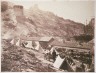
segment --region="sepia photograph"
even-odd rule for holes
[[[47,1],[41,0],[29,0],[31,1],[17,0],[14,1],[10,0],[1,0],[1,72],[95,72],[95,48],[94,50],[95,44],[95,39],[94,35],[95,29],[95,0],[82,1],[62,0],[45,0]]]

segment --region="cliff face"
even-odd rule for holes
[[[24,15],[22,16],[16,16],[15,12],[14,11],[13,4],[13,6],[10,7],[12,8],[8,8],[6,11],[2,12],[2,29],[3,29],[2,33],[2,37],[5,38],[6,35],[10,37],[8,38],[11,38],[15,36],[18,36],[25,35],[37,37],[38,36],[56,36],[60,37],[65,38],[65,39],[69,37],[69,38],[74,36],[75,35],[83,34],[84,32],[84,25],[80,23],[75,22],[70,20],[62,19],[64,18],[55,15],[51,12],[43,11],[39,9],[39,8],[35,6],[30,8],[29,10],[25,10],[25,9],[23,10],[24,12],[23,11]],[[3,5],[2,6],[2,8],[4,8]],[[9,7],[8,5],[6,6]],[[0,3],[2,4],[4,3]],[[10,6],[10,3],[9,4]]]

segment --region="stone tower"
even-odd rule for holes
[[[23,16],[23,6],[19,5],[14,5],[13,9],[14,7],[14,12],[16,16]]]

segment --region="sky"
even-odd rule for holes
[[[46,0],[48,1],[41,0],[43,1],[36,0],[38,1],[16,1],[12,2],[15,3],[17,5],[23,5],[25,9],[29,9],[31,7],[35,4],[38,4],[39,9],[43,10],[44,11],[48,11],[52,12],[56,15],[64,18],[65,19],[70,19],[76,22],[80,22],[81,23],[86,24],[86,20],[87,20],[87,24],[91,19],[92,18],[93,18],[95,14],[95,2],[93,1],[83,1],[85,0],[81,1],[74,1],[66,0],[68,1],[61,0],[57,1],[59,0],[48,0],[50,1]]]

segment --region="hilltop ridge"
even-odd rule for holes
[[[10,3],[8,3],[7,7],[8,7],[6,11],[2,12],[2,27],[3,31],[2,36],[9,34],[7,35],[11,37],[23,35],[25,35],[37,37],[42,36],[51,36],[55,37],[53,36],[61,37],[65,39],[69,37],[69,38],[74,36],[75,35],[79,35],[84,33],[84,25],[82,23],[78,23],[69,19],[65,19],[56,15],[55,14],[51,12],[45,11],[40,10],[39,8],[35,6],[30,8],[30,9],[27,10],[23,8],[23,10],[21,10],[24,13],[23,16],[18,16],[21,14],[17,13],[21,11],[19,10],[18,8],[16,12],[16,9],[14,13],[14,9],[11,5],[11,8],[9,8]],[[16,13],[19,14],[17,17]],[[5,30],[6,28],[7,30],[7,31]]]

